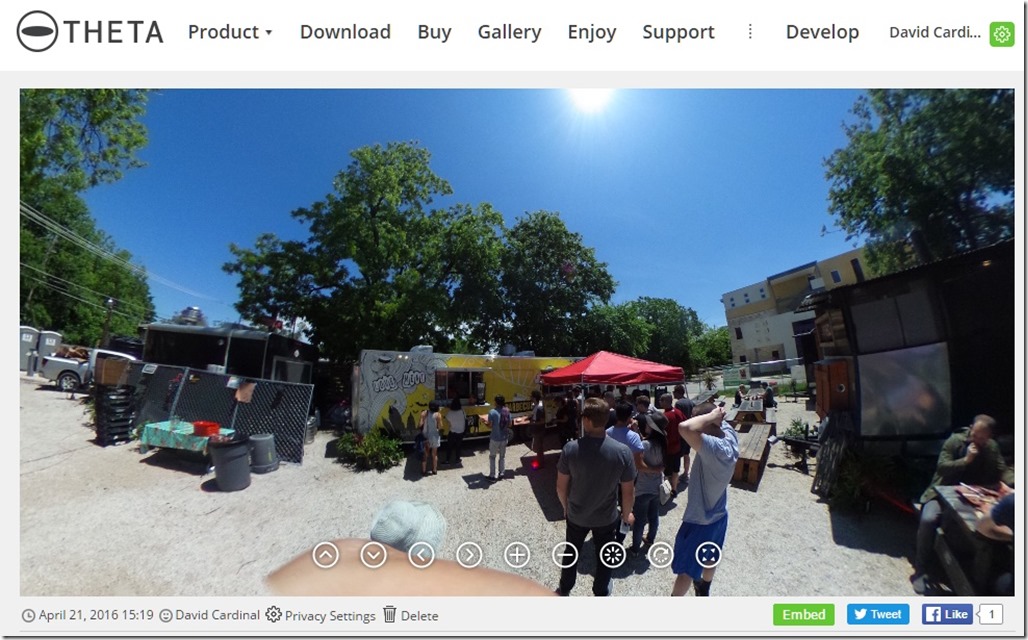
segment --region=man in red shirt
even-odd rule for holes
[[[689,418],[673,405],[673,395],[664,393],[660,398],[660,404],[668,421],[666,433],[668,446],[665,455],[665,466],[664,470],[665,476],[669,478],[672,488],[671,493],[673,497],[678,495],[678,484],[682,458],[682,443],[678,428],[679,424]],[[685,482],[688,483],[688,475]]]

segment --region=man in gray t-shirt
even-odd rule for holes
[[[595,555],[596,573],[593,584],[593,593],[597,596],[610,596],[610,581],[612,569],[601,562],[600,553],[605,544],[613,542],[622,522],[629,526],[633,525],[634,483],[636,471],[632,453],[627,446],[607,436],[605,429],[609,411],[606,403],[596,397],[585,400],[582,418],[584,437],[565,444],[558,462],[557,494],[566,515],[566,542],[574,547],[574,563],[562,568],[558,594],[569,595],[576,582],[578,555],[588,534],[592,533]],[[620,487],[622,510],[618,512],[615,490]]]

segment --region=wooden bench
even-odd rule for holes
[[[747,483],[753,485],[757,485],[768,458],[770,447],[768,439],[772,434],[773,424],[752,424],[747,432],[739,434],[739,445],[740,455],[734,471],[733,480]]]

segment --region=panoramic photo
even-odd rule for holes
[[[21,596],[512,595],[537,596],[1014,596],[1013,518],[1015,449],[1014,91],[1010,89],[715,90],[606,88],[477,90],[111,89],[22,89],[20,96],[20,592]]]

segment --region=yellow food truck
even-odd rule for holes
[[[530,416],[532,405],[530,394],[533,389],[540,389],[538,375],[572,364],[580,358],[568,357],[503,356],[435,353],[429,350],[417,348],[408,352],[373,350],[363,350],[354,368],[352,380],[353,415],[357,431],[364,434],[377,424],[404,442],[412,442],[417,434],[420,415],[433,399],[439,401],[444,417],[453,398],[458,398],[463,406],[466,418],[466,438],[488,437],[487,415],[496,395],[504,395],[513,418]],[[548,420],[555,414],[556,406],[548,398],[545,402]]]

